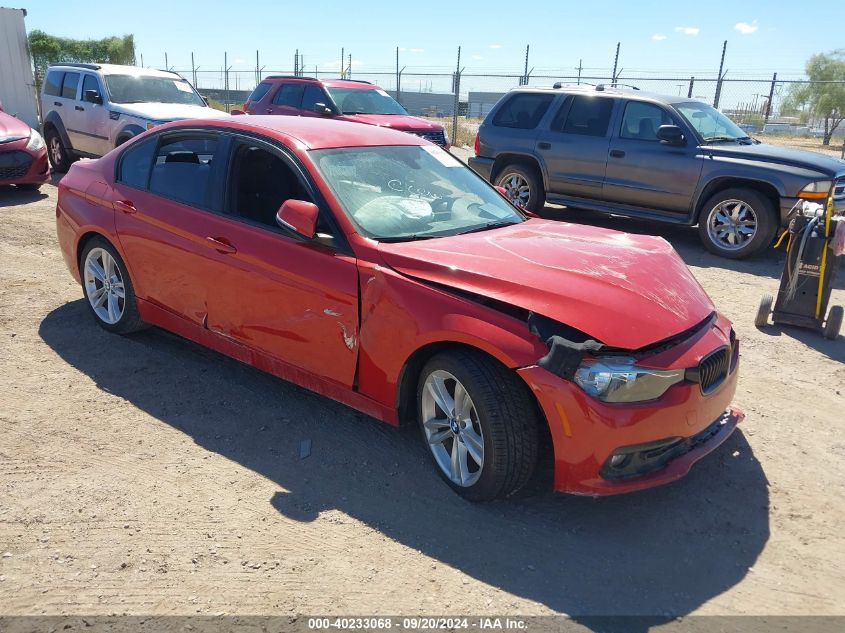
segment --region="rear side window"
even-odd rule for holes
[[[269,83],[259,83],[252,92],[248,98],[247,101],[253,102],[260,101],[268,92],[272,85]]]
[[[211,176],[212,163],[218,144],[216,136],[175,136],[166,138],[161,142],[154,158],[149,184],[149,190],[154,193],[192,206],[203,207],[210,207],[211,189]]]
[[[329,101],[324,91],[319,87],[312,85],[307,85],[305,88],[301,108],[304,110],[313,111],[316,103],[323,103],[324,105],[328,105]]]
[[[641,102],[631,101],[626,105],[619,137],[631,139],[657,141],[656,131],[662,125],[668,125],[673,123],[669,114],[657,105]]]
[[[44,94],[55,96],[60,96],[63,77],[63,72],[54,70],[48,72],[45,80],[44,89]]]
[[[536,127],[555,97],[551,94],[519,93],[510,97],[498,110],[493,120],[493,126],[523,129],[532,129]]]
[[[274,104],[294,107],[298,109],[302,100],[303,88],[303,84],[284,84],[278,90],[273,99]]]
[[[575,95],[573,99],[562,130],[565,133],[604,137],[607,132],[613,107],[613,99],[591,96]]]
[[[62,88],[62,92],[61,97],[69,99],[75,99],[79,80],[79,73],[69,72],[65,72]]]
[[[146,190],[157,141],[155,137],[130,146],[122,155],[119,165],[118,181],[132,187]]]

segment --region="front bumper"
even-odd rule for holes
[[[25,184],[40,184],[49,180],[50,172],[47,160],[47,151],[45,147],[35,151],[30,151],[25,149],[28,139],[0,145],[0,185]]]
[[[467,161],[470,168],[486,180],[490,182],[494,160],[495,159],[478,156],[470,156]]]
[[[734,362],[722,384],[705,395],[697,383],[685,382],[673,386],[658,400],[640,403],[614,404],[602,402],[589,396],[573,383],[557,376],[538,366],[524,367],[517,371],[535,395],[548,423],[554,449],[554,489],[561,492],[598,496],[631,492],[675,481],[688,473],[693,464],[714,450],[730,436],[745,414],[731,404],[737,384],[738,362]],[[692,367],[716,347],[724,344],[727,332],[717,328],[718,324],[680,349],[670,350],[674,365]],[[642,467],[615,472],[609,471],[610,457],[621,452],[634,454]]]

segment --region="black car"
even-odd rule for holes
[[[698,224],[702,241],[709,251],[730,258],[744,258],[768,246],[791,209],[801,198],[823,201],[834,186],[837,207],[845,207],[845,161],[811,152],[764,144],[751,137],[719,111],[700,101],[603,86],[581,86],[549,89],[519,88],[507,93],[491,110],[480,127],[469,164],[479,174],[507,190],[514,204],[541,213],[546,201],[601,212],[688,225]]]

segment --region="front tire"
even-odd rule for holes
[[[454,491],[470,501],[484,501],[511,496],[529,481],[537,463],[539,438],[537,408],[532,396],[514,373],[482,353],[470,350],[457,350],[436,355],[426,364],[421,373],[417,389],[418,417],[423,437],[440,475]]]
[[[84,296],[97,323],[107,331],[120,334],[126,334],[142,329],[146,326],[139,316],[132,283],[124,262],[113,246],[103,238],[95,237],[87,242],[80,257],[80,271]]]
[[[507,165],[498,173],[495,184],[505,189],[511,203],[515,206],[538,215],[543,209],[545,204],[545,191],[542,179],[535,169],[523,163],[513,163]]]
[[[778,227],[778,221],[773,203],[758,191],[746,188],[729,188],[715,194],[705,202],[699,217],[699,235],[706,249],[714,254],[731,259],[744,259],[764,249],[772,242]]]
[[[48,151],[48,159],[54,171],[64,173],[68,171],[74,160],[69,151],[64,145],[58,132],[55,128],[51,127],[45,132],[45,139]]]

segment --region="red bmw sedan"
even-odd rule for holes
[[[0,186],[13,185],[26,189],[37,189],[49,179],[50,175],[45,144],[39,133],[31,128],[23,121],[3,111],[0,104]]]
[[[554,455],[554,489],[570,493],[605,496],[675,481],[728,438],[744,415],[732,405],[740,347],[728,320],[718,312],[678,255],[663,239],[539,219],[514,208],[496,190],[444,150],[423,139],[387,129],[309,118],[253,116],[221,120],[182,121],[157,127],[97,160],[77,162],[59,185],[56,227],[65,262],[81,286],[94,318],[104,329],[124,335],[149,325],[157,326],[346,404],[390,424],[416,424],[444,481],[471,501],[508,497],[531,480],[544,447]]]

